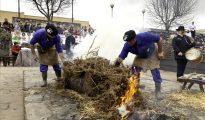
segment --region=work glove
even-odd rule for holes
[[[180,52],[179,51],[178,56],[182,56],[183,54],[184,53]]]
[[[38,62],[39,60],[38,56],[36,55],[33,56],[34,61]]]
[[[62,70],[65,65],[66,61],[65,59],[61,59],[59,62],[60,68],[61,66]]]
[[[119,67],[123,60],[122,59],[118,57],[115,61],[114,64],[114,66]]]
[[[132,74],[136,74],[135,75],[140,73],[143,69],[134,65],[133,64],[131,68]]]
[[[159,60],[164,58],[164,52],[160,52],[162,53],[158,53],[158,58]]]

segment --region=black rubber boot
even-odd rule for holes
[[[57,81],[60,81],[61,79],[61,71],[55,71],[56,77],[57,77]]]
[[[42,83],[41,87],[46,87],[47,85],[47,72],[42,72],[43,84]]]
[[[161,83],[155,83],[155,96],[157,100],[162,100],[163,98],[161,94]]]

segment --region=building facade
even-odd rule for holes
[[[18,17],[18,12],[4,11],[0,10],[0,22],[3,22],[6,17],[10,23],[14,22],[13,19],[14,17]],[[46,17],[39,16],[25,15],[24,12],[21,12],[20,15],[21,18],[28,19],[44,20],[46,20]],[[53,21],[58,22],[65,22],[72,23],[72,19],[70,18],[59,17],[55,17],[54,16]],[[74,20],[74,23],[79,24],[82,26],[87,26],[87,27],[89,26],[89,22],[88,21]]]

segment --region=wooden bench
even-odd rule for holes
[[[188,89],[192,89],[191,88],[194,84],[198,84],[201,91],[201,92],[205,92],[204,91],[203,85],[205,85],[205,80],[201,78],[178,78],[180,79],[176,79],[178,80],[176,81],[183,82],[182,90],[183,89],[187,88],[186,87],[186,85],[188,85]],[[188,84],[189,82],[189,86]]]

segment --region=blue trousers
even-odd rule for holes
[[[158,68],[154,68],[156,69],[151,70],[151,72],[153,79],[155,83],[161,83],[162,81],[162,80],[159,69]],[[133,74],[134,73],[137,72],[141,72],[142,68],[137,67],[133,66],[132,69]]]
[[[40,64],[40,71],[43,72],[47,72],[48,70],[48,65],[46,65]],[[53,65],[53,67],[54,71],[59,72],[61,72],[61,69],[59,64],[55,64],[57,65]]]

